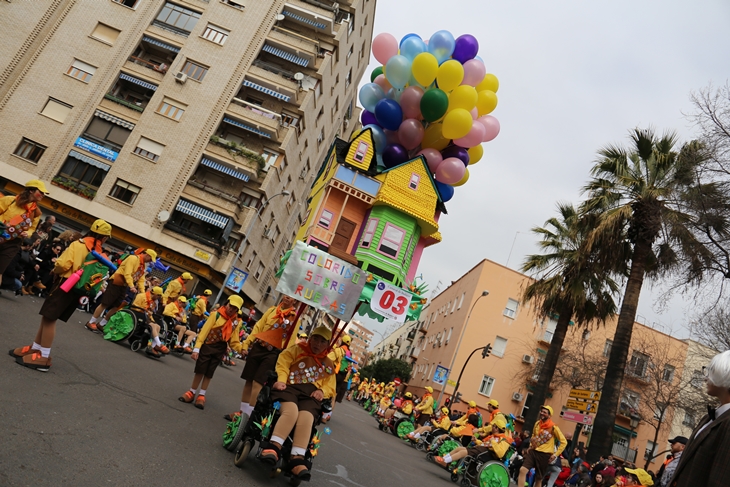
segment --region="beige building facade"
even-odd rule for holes
[[[368,355],[368,349],[372,340],[373,332],[362,325],[362,323],[356,320],[352,320],[347,326],[345,332],[349,334],[352,339],[350,347],[352,353],[352,357],[361,367],[365,361]]]
[[[243,0],[39,0],[0,3],[0,67],[0,189],[7,194],[17,193],[25,181],[38,178],[46,182],[52,193],[43,203],[44,213],[57,215],[60,228],[84,228],[97,217],[114,225],[114,246],[153,246],[171,268],[170,275],[192,271],[204,286],[220,287],[226,272],[234,266],[248,274],[241,292],[261,310],[274,303],[273,274],[304,218],[309,187],[335,135],[348,139],[357,124],[356,88],[368,65],[376,0],[275,0],[264,2]],[[249,227],[248,242],[238,263],[233,259]]]

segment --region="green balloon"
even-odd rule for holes
[[[425,121],[430,122],[434,122],[443,117],[447,110],[449,102],[447,93],[437,88],[427,90],[423,96],[420,103],[420,109]]]
[[[383,66],[379,66],[373,70],[370,77],[372,83],[373,82],[374,82],[377,77],[378,76],[382,74],[383,74]]]

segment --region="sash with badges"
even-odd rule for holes
[[[314,357],[308,356],[303,356],[296,359],[291,366],[288,380],[289,384],[303,384],[314,383],[326,377],[334,374],[334,365],[328,358],[324,358],[319,364]]]

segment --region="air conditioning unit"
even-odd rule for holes
[[[263,238],[268,239],[270,239],[273,233],[273,228],[267,228],[264,230],[263,237]]]
[[[184,84],[186,81],[188,77],[185,73],[179,72],[177,73],[176,73],[174,77],[176,81],[182,84]]]
[[[518,392],[514,392],[512,396],[512,400],[517,402],[521,402],[524,398],[523,394],[522,394]]]
[[[530,355],[523,355],[522,362],[528,364],[532,364],[534,361],[534,357]]]

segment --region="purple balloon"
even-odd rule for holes
[[[361,115],[361,121],[363,126],[374,124],[379,126],[380,125],[377,121],[376,117],[373,113],[366,110],[364,110]]]
[[[460,159],[466,166],[468,166],[470,159],[467,149],[454,145],[450,145],[441,151],[442,157],[445,159],[452,157]]]
[[[383,153],[383,163],[387,168],[391,168],[405,162],[409,159],[407,149],[399,144],[389,144],[385,149]]]
[[[467,61],[476,57],[479,49],[479,45],[477,40],[474,36],[467,34],[460,36],[455,40],[455,46],[452,58],[463,64]]]

